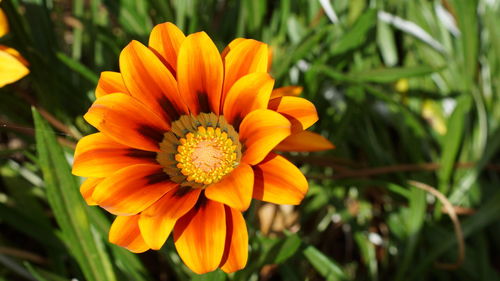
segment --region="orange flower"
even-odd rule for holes
[[[25,76],[29,73],[26,60],[14,49],[0,44],[0,88],[6,85],[17,81]],[[0,8],[0,37],[1,37],[8,33],[9,29],[7,18],[3,11]]]
[[[154,27],[147,47],[134,40],[120,54],[120,72],[102,72],[96,91],[97,100],[83,117],[101,132],[80,139],[75,152],[73,174],[89,178],[81,185],[81,193],[89,205],[97,205],[118,216],[110,228],[109,240],[134,252],[143,252],[149,249],[160,249],[172,231],[176,248],[184,263],[196,273],[204,273],[220,268],[226,272],[235,272],[246,265],[248,253],[248,234],[242,212],[248,208],[252,198],[279,204],[299,204],[307,191],[308,183],[300,170],[287,160],[273,151],[305,151],[331,149],[333,145],[320,135],[304,131],[318,120],[314,104],[296,96],[301,88],[284,88],[273,91],[274,80],[267,72],[269,62],[267,45],[251,39],[235,39],[221,54],[205,32],[194,33],[186,37],[174,24],[166,23]]]

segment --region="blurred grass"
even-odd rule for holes
[[[256,0],[169,0],[89,0],[3,0],[0,5],[8,17],[12,31],[0,41],[19,50],[30,63],[31,74],[21,81],[0,89],[0,280],[202,280],[500,280],[500,152],[500,0],[430,0],[399,1],[337,0],[333,1],[291,0],[272,1]],[[78,192],[79,179],[68,173],[76,137],[94,131],[81,117],[94,98],[93,92],[100,71],[117,70],[120,50],[133,38],[145,43],[153,25],[165,21],[175,22],[186,34],[205,29],[221,49],[235,37],[246,37],[264,41],[273,47],[273,72],[278,86],[299,85],[304,87],[303,95],[316,105],[321,120],[312,128],[335,142],[336,150],[322,153],[289,155],[310,178],[310,190],[303,204],[295,209],[255,203],[246,214],[250,235],[250,259],[244,270],[228,276],[220,271],[197,277],[183,266],[170,241],[160,251],[136,255],[106,242],[111,217],[99,209],[85,206]],[[457,243],[450,220],[434,197],[408,184],[408,180],[416,180],[435,187],[449,199],[459,214],[465,239],[465,262],[451,271],[443,269],[436,262],[453,263],[457,258]]]

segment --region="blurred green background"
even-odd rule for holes
[[[500,0],[284,0],[276,1],[254,0],[3,0],[0,4],[10,22],[10,33],[0,39],[0,43],[16,48],[29,61],[31,73],[20,81],[0,89],[0,280],[112,280],[399,280],[500,280]],[[300,85],[304,87],[303,96],[316,105],[321,120],[312,129],[334,142],[337,148],[329,152],[287,155],[310,179],[310,192],[299,207],[281,207],[255,202],[245,214],[250,234],[250,256],[246,269],[231,275],[218,271],[200,276],[193,275],[181,262],[170,239],[161,250],[137,255],[108,243],[107,238],[111,217],[99,208],[85,206],[78,190],[81,179],[69,174],[74,146],[79,137],[94,131],[81,117],[94,99],[94,90],[101,70],[118,70],[119,51],[133,38],[145,43],[153,26],[166,21],[172,21],[187,34],[202,30],[208,33],[220,49],[236,37],[252,38],[268,43],[273,49],[273,73],[277,86]],[[446,204],[435,197],[436,192],[447,197]],[[457,214],[460,226],[449,219]]]

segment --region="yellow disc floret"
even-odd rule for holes
[[[194,182],[207,185],[218,182],[226,175],[232,171],[237,164],[237,146],[233,142],[226,132],[224,132],[219,128],[198,126],[196,133],[187,133],[184,138],[179,139],[180,144],[177,148],[177,154],[174,155],[177,162],[177,168],[179,168],[182,174],[186,176],[188,181]]]

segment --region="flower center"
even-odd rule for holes
[[[236,150],[237,147],[224,131],[223,133],[220,128],[208,127],[199,126],[196,133],[189,133],[183,138],[179,139],[181,144],[177,148],[177,153],[174,158],[178,162],[177,166],[183,175],[187,176],[187,180],[208,185],[217,182],[234,169],[236,162],[237,155]]]
[[[172,123],[170,131],[165,133],[162,141],[160,144],[160,151],[157,155],[157,161],[162,165],[164,172],[168,174],[171,180],[184,186],[189,186],[193,188],[204,188],[209,185],[218,182],[225,176],[238,166],[241,155],[241,147],[238,134],[231,125],[227,123],[223,116],[218,116],[212,113],[202,113],[196,116],[190,115],[184,115]]]

